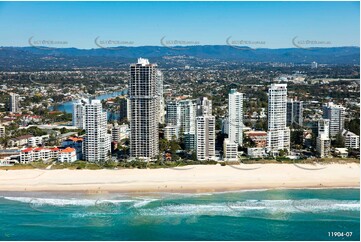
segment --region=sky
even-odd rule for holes
[[[259,48],[291,48],[297,45],[309,45],[322,47],[341,46],[360,46],[360,2],[0,2],[0,46],[20,46],[41,45],[64,48],[73,47],[87,49],[120,45],[134,46],[153,45],[173,45],[175,40],[182,44],[217,45],[235,44],[246,45]]]

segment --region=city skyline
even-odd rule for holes
[[[0,241],[217,241],[360,241],[360,46],[360,19],[360,2],[124,2],[0,2],[0,146]]]
[[[101,48],[103,43],[113,42],[112,46],[162,46],[172,43],[182,43],[186,45],[226,45],[232,42],[256,48],[295,48],[294,39],[313,42],[316,47],[359,46],[360,41],[359,20],[359,2],[229,2],[225,3],[213,2],[107,2],[103,3],[95,2],[53,2],[27,2],[21,3],[1,2],[0,7],[0,26],[3,31],[0,46],[27,46],[44,41],[59,42],[53,47],[64,48],[69,48],[73,47],[83,49]],[[138,25],[139,21],[149,20],[153,22],[151,27]],[[202,18],[197,14],[199,9],[202,9]],[[147,11],[148,7],[152,7],[153,11]],[[156,12],[163,12],[157,16]]]

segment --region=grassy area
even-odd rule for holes
[[[44,169],[50,165],[51,163],[48,162],[46,163],[39,161],[38,162],[34,162],[27,164],[16,164],[13,166],[0,166],[0,170],[13,170],[30,169]]]
[[[123,168],[123,169],[127,168],[133,169],[131,168],[144,169],[148,168],[151,169],[163,168],[180,167],[190,165],[214,165],[218,163],[215,161],[201,161],[185,160],[181,160],[179,161],[156,161],[147,163],[145,162],[140,161],[122,162],[118,164],[118,168]]]
[[[0,166],[0,170],[16,170],[31,169],[35,169],[34,167],[29,164],[17,164],[13,166]]]
[[[244,159],[243,158],[242,163],[247,164],[281,164],[295,164],[293,163],[304,164],[323,163],[323,164],[340,163],[360,163],[360,160],[353,158],[319,158],[307,159],[293,160],[285,158],[284,159],[280,158],[276,158],[278,159]]]
[[[77,161],[73,163],[58,163],[54,164],[51,168],[52,170],[57,169],[69,169],[73,170],[88,169],[90,170],[103,169],[103,167],[97,164],[93,163],[89,163],[82,161]]]
[[[102,164],[90,163],[83,161],[77,161],[73,163],[56,163],[51,166],[51,170],[62,169],[78,170],[85,169],[91,170],[106,169],[150,169],[165,168],[180,167],[190,165],[214,165],[219,163],[212,161],[201,161],[184,160],[180,161],[163,161],[165,162],[158,161],[146,163],[141,161],[121,162],[120,163],[110,162]],[[279,159],[242,159],[241,163],[246,164],[309,164],[320,163],[324,164],[339,163],[341,164],[346,163],[360,163],[359,159],[351,158],[330,158],[297,160],[283,159],[277,158]],[[51,162],[46,163],[40,162],[33,162],[29,164],[17,164],[13,166],[6,166],[0,167],[0,170],[11,170],[34,169],[44,169],[49,166]],[[227,162],[222,165],[235,165],[240,164],[240,162]]]

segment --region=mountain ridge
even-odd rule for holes
[[[0,47],[0,69],[8,68],[13,69],[20,66],[30,68],[32,64],[38,62],[46,67],[49,63],[53,66],[60,65],[64,65],[68,67],[80,65],[81,67],[88,66],[102,66],[108,62],[132,63],[139,57],[155,59],[158,61],[166,59],[166,57],[175,57],[189,59],[195,58],[199,60],[204,59],[208,59],[216,61],[232,61],[242,63],[276,62],[302,64],[308,64],[315,61],[321,64],[335,64],[358,65],[360,62],[360,47],[320,47],[308,49],[300,48],[289,48],[271,49],[265,48],[253,49],[248,47],[221,45],[195,45],[193,46],[178,46],[173,47],[155,46],[140,46],[122,47],[118,49],[94,48],[95,49],[62,48],[53,48],[45,49],[41,47]]]

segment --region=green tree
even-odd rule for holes
[[[193,151],[191,155],[191,160],[196,161],[197,161],[197,155],[195,151]]]
[[[353,119],[347,122],[345,122],[345,129],[346,129],[358,135],[360,134],[360,119],[358,118],[354,119]]]
[[[299,130],[292,130],[291,133],[291,143],[296,146],[301,146],[302,148],[303,142],[303,130],[297,129]]]
[[[259,119],[255,124],[255,129],[260,130],[262,130],[267,131],[268,129],[268,124],[266,119]]]
[[[342,132],[340,132],[336,135],[335,140],[333,145],[338,148],[342,148],[345,147],[345,143],[344,138],[341,133]]]
[[[279,156],[283,157],[287,155],[288,152],[287,149],[281,149],[283,150],[279,150]]]

